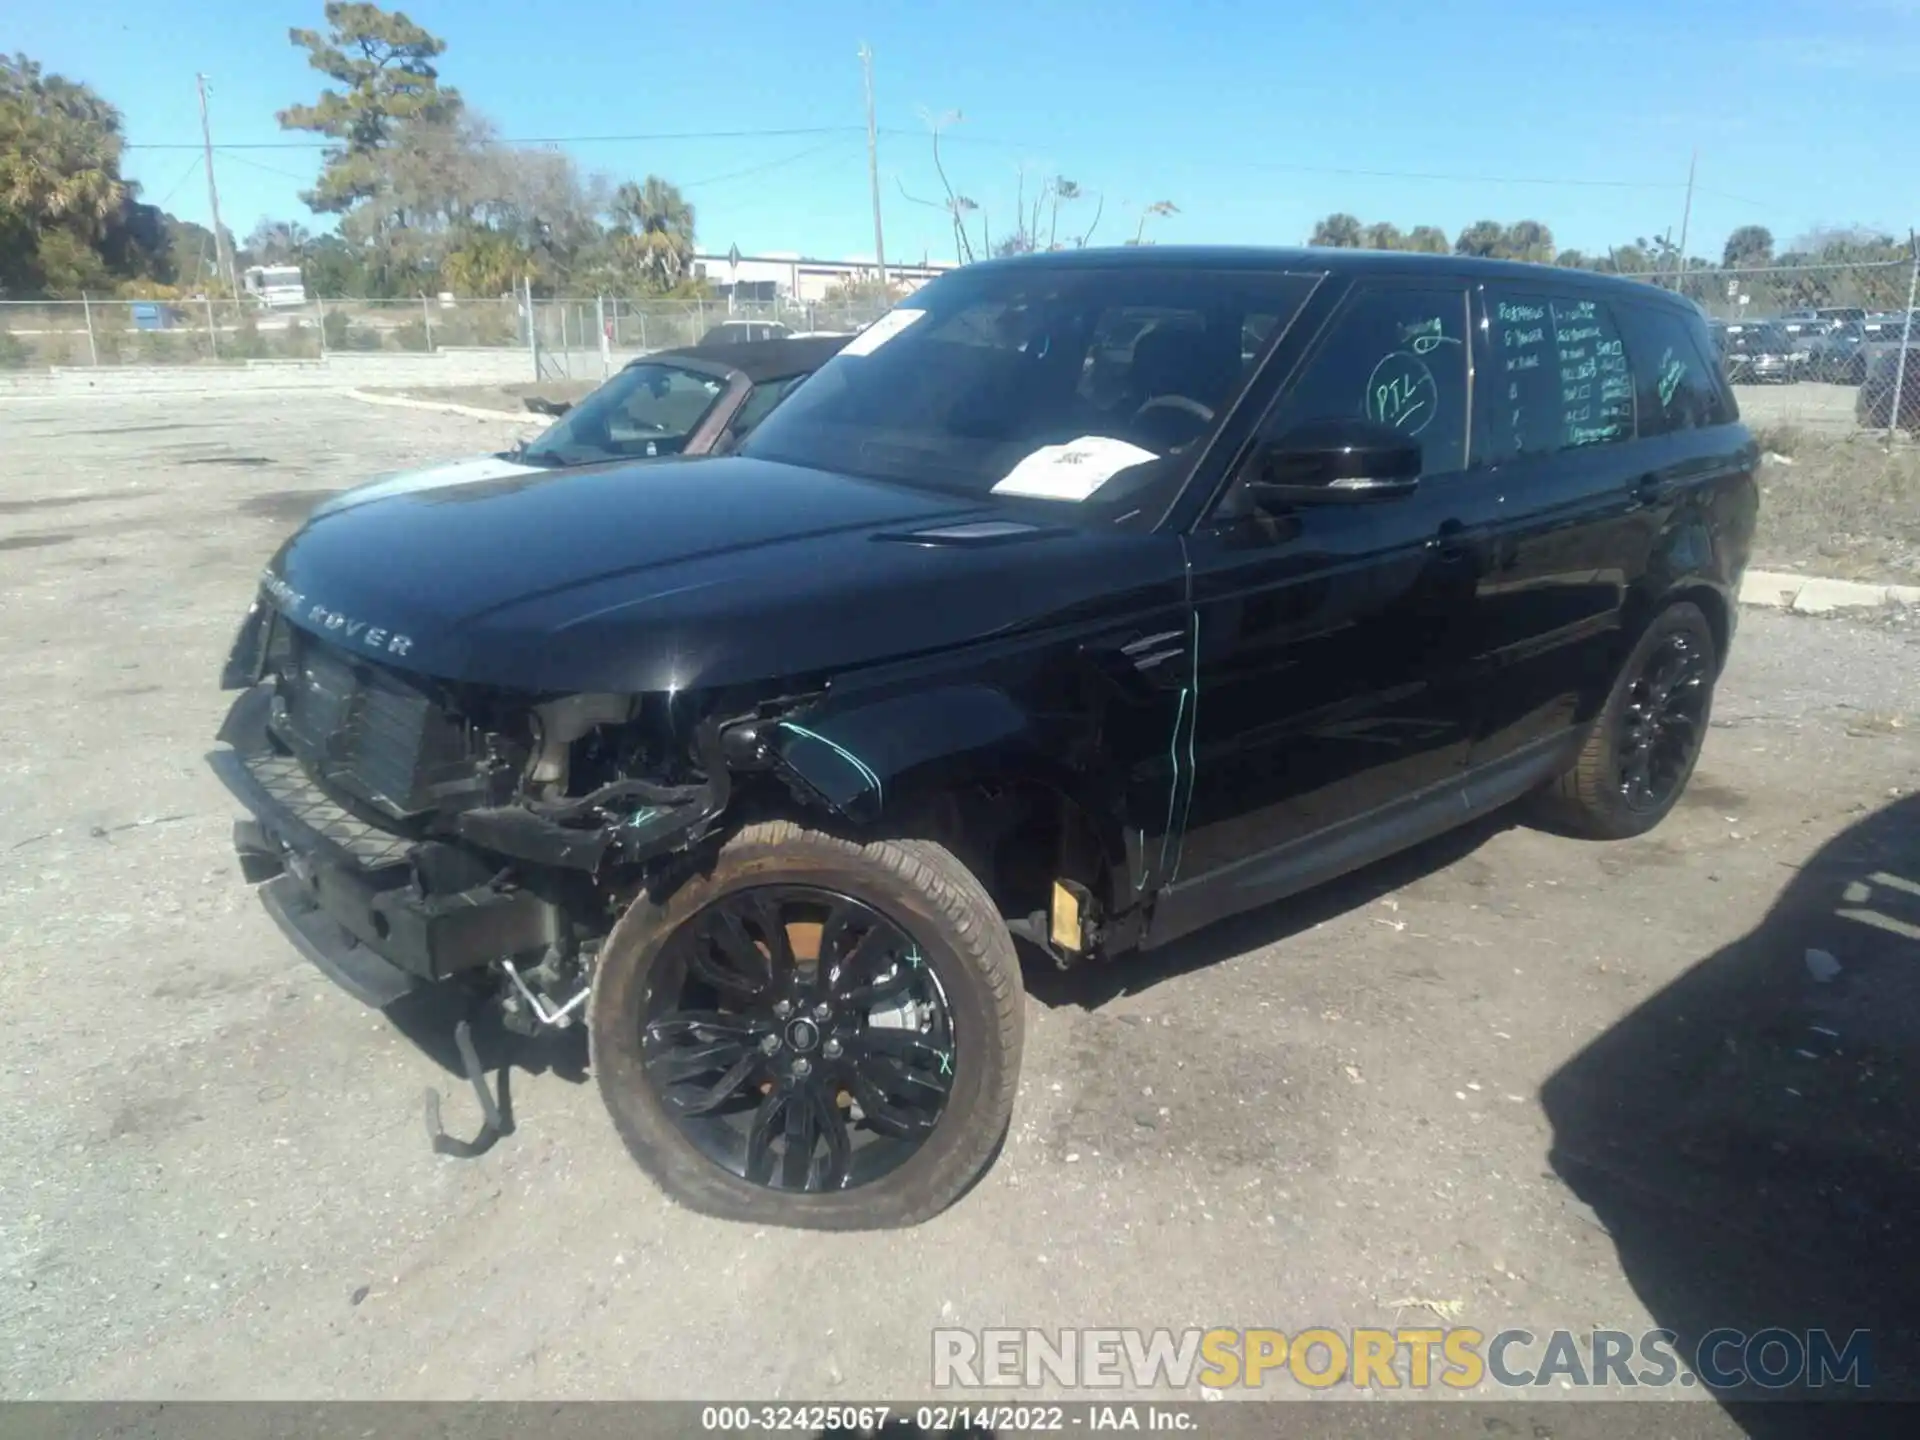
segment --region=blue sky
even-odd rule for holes
[[[874,48],[888,258],[952,255],[944,215],[902,198],[938,193],[921,112],[962,112],[942,149],[956,187],[981,202],[996,235],[1012,227],[1018,173],[1067,175],[1106,200],[1096,243],[1130,237],[1145,204],[1171,199],[1182,213],[1149,226],[1164,242],[1298,243],[1328,211],[1457,230],[1477,218],[1545,220],[1561,244],[1591,249],[1680,226],[1690,152],[1700,155],[1688,250],[1711,254],[1738,224],[1765,223],[1783,243],[1817,225],[1864,223],[1902,234],[1920,219],[1912,148],[1920,119],[1920,0],[1614,0],[1584,7],[1496,0],[1363,7],[1308,0],[1287,7],[1200,0],[932,0],[660,7],[613,0],[419,0],[402,8],[449,43],[441,74],[513,139],[853,127],[830,134],[569,143],[581,166],[622,178],[654,171],[682,185],[696,205],[701,248],[843,257],[872,254],[858,43]],[[315,96],[323,80],[285,39],[288,26],[320,26],[320,0],[207,0],[162,22],[144,0],[18,7],[7,43],[100,91],[123,110],[133,146],[197,145],[196,70],[212,76],[215,142],[233,146],[312,139],[278,130],[275,110]],[[224,220],[242,236],[263,215],[311,220],[296,198],[319,164],[315,149],[233,149],[216,155]],[[204,223],[208,203],[193,149],[135,149],[126,166],[150,200]],[[1066,213],[1084,227],[1091,200]]]

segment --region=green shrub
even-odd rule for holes
[[[27,347],[20,339],[4,329],[0,329],[0,368],[11,369],[19,369],[27,367],[32,357]]]
[[[431,350],[433,346],[423,318],[409,319],[394,329],[390,337],[395,348],[403,351],[422,352]]]
[[[518,344],[521,338],[516,315],[502,307],[488,306],[443,313],[435,327],[435,337],[438,344],[450,346],[507,347]]]
[[[319,352],[316,334],[306,322],[296,318],[290,320],[280,333],[277,348],[280,355],[286,358],[317,358]]]
[[[69,332],[57,330],[42,335],[40,347],[42,359],[48,365],[54,367],[71,366],[75,361],[75,347],[73,337]]]
[[[235,331],[224,337],[223,358],[232,359],[262,359],[270,353],[267,344],[261,333],[255,315],[246,312],[241,318]]]
[[[347,333],[351,327],[351,321],[343,311],[333,310],[324,313],[322,321],[322,332],[326,349],[330,350],[345,349]]]
[[[96,319],[94,325],[94,350],[101,364],[116,364],[122,359],[129,340],[128,332],[124,324]]]

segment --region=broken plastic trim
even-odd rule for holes
[[[455,818],[455,829],[464,839],[496,853],[542,865],[593,873],[613,850],[624,860],[636,861],[695,843],[725,810],[731,798],[731,776],[720,742],[718,724],[707,720],[695,732],[695,749],[707,777],[704,785],[668,787],[637,780],[617,781],[588,795],[556,805],[521,804],[465,811]],[[624,820],[588,828],[570,826],[564,821],[631,799],[654,801]]]

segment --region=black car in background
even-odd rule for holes
[[[1780,321],[1770,320],[1716,322],[1715,337],[1728,379],[1735,383],[1790,383],[1801,379],[1806,360],[1806,351]]]
[[[1755,527],[1757,452],[1694,304],[1646,284],[1546,266],[1352,250],[1224,250],[1147,246],[1005,258],[945,273],[851,340],[726,455],[564,468],[437,495],[397,494],[311,520],[273,555],[221,680],[236,695],[209,762],[248,813],[235,832],[244,872],[297,950],[373,1004],[437,986],[531,1034],[585,1025],[597,1087],[634,1160],[688,1207],[749,1222],[854,1230],[924,1222],[966,1192],[1007,1134],[1020,1077],[1026,1011],[1017,939],[1039,965],[1098,966],[1271,903],[1519,800],[1560,831],[1603,840],[1645,834],[1676,805],[1701,754]],[[464,1020],[455,1042],[496,1136],[500,1116]]]
[[[1856,386],[1864,378],[1866,337],[1861,321],[1843,320],[1824,323],[1813,332],[1807,344],[1807,358],[1804,370],[1807,379]]]
[[[1913,341],[1903,347],[1897,334],[1893,340],[1868,347],[1864,355],[1864,372],[1855,406],[1856,420],[1863,428],[1881,430],[1893,427],[1896,404],[1899,412],[1898,429],[1920,432],[1920,325],[1915,325]]]

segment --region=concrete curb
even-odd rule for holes
[[[1812,615],[1828,614],[1843,610],[1882,609],[1893,605],[1920,606],[1920,586],[1899,586],[1850,581],[1792,573],[1749,570],[1744,577],[1739,596],[1740,603]]]
[[[380,395],[357,389],[349,389],[341,392],[349,398],[375,405],[423,410],[485,420],[496,420],[520,424],[545,426],[552,418],[529,412],[510,412],[409,397]]]

